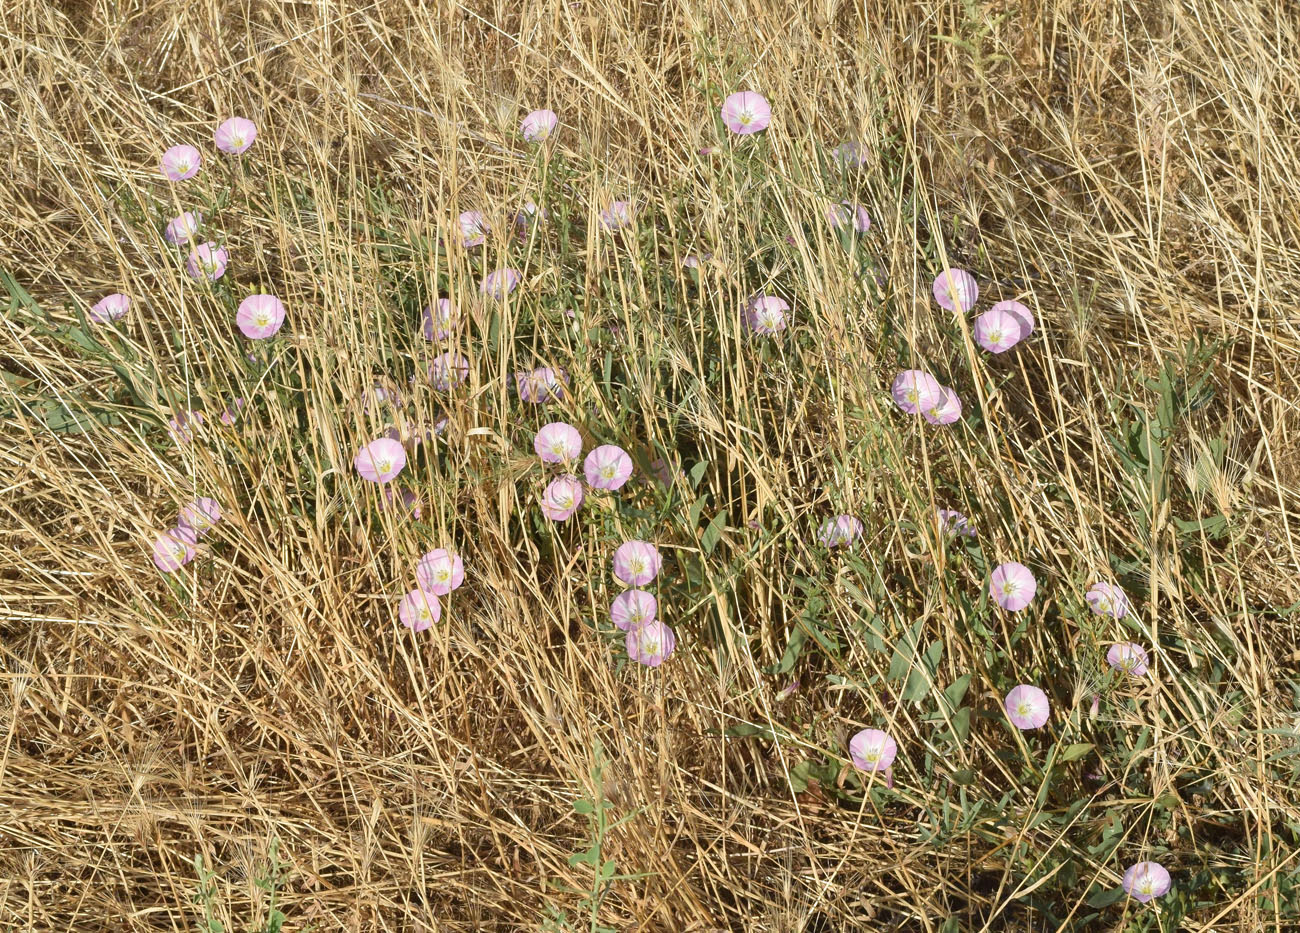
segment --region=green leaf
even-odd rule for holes
[[[920,701],[929,694],[931,687],[931,681],[929,675],[923,668],[918,667],[911,670],[901,696],[904,701],[916,703]]]
[[[573,808],[576,813],[587,815],[594,813],[594,805],[590,800],[584,799],[574,801]]]
[[[755,724],[747,723],[741,723],[725,729],[723,735],[730,737],[745,737],[760,736],[771,741],[774,737],[770,729]]]
[[[1121,885],[1109,889],[1105,889],[1094,894],[1087,899],[1087,906],[1095,908],[1101,908],[1109,906],[1120,900],[1125,894],[1123,887]]]
[[[616,861],[612,858],[604,862],[600,868],[599,876],[601,880],[607,880],[613,877],[617,871]]]
[[[972,677],[969,672],[961,677],[943,691],[943,695],[944,699],[951,709],[957,709],[961,704],[968,690]]]
[[[1092,743],[1076,743],[1068,746],[1057,756],[1057,761],[1062,763],[1076,760],[1083,757],[1093,750],[1094,746]]]
[[[690,471],[688,476],[692,489],[698,488],[705,472],[710,465],[710,461],[704,460],[694,465]]]
[[[768,674],[783,674],[789,672],[796,663],[808,638],[808,633],[802,624],[796,623],[791,632],[786,650],[780,662],[773,667],[766,669]]]
[[[701,539],[701,546],[706,554],[711,554],[719,541],[726,526],[728,512],[724,509],[715,516],[703,533]]]

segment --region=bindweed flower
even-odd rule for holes
[[[449,298],[440,298],[424,309],[421,322],[423,336],[429,341],[444,340],[451,336],[459,316],[456,308]]]
[[[546,488],[541,501],[541,508],[545,517],[556,522],[564,522],[576,512],[583,502],[585,495],[581,482],[571,475],[562,475],[551,481]]]
[[[103,297],[91,307],[87,318],[92,322],[101,324],[119,320],[126,316],[129,311],[131,300],[127,295],[120,293],[115,293]]]
[[[871,223],[869,215],[864,206],[845,200],[837,204],[828,205],[826,212],[827,220],[833,230],[840,230],[850,227],[858,233],[865,233],[870,229]]]
[[[514,221],[520,232],[521,239],[526,239],[527,229],[535,224],[544,224],[549,216],[547,210],[538,206],[532,199],[525,201],[515,215]]]
[[[600,213],[601,226],[608,231],[616,231],[630,226],[633,222],[635,209],[631,202],[622,200],[611,202],[609,207]]]
[[[959,511],[947,509],[939,509],[936,513],[940,532],[944,535],[974,537],[976,533],[966,516]]]
[[[673,653],[676,645],[676,637],[672,629],[662,622],[654,620],[628,631],[625,642],[626,649],[629,659],[650,667],[657,667]]]
[[[740,135],[746,135],[759,132],[769,127],[771,116],[771,108],[769,102],[760,94],[750,91],[740,91],[732,94],[725,99],[721,109],[721,115],[724,123],[731,132]]]
[[[158,569],[166,573],[173,572],[193,560],[197,553],[195,547],[197,540],[193,531],[185,527],[177,526],[158,536],[153,545],[152,558]]]
[[[225,121],[218,126],[214,134],[214,141],[217,148],[224,153],[237,155],[245,152],[253,143],[257,136],[256,125],[250,120],[240,117],[234,117]]]
[[[1105,615],[1115,619],[1123,618],[1127,614],[1129,606],[1127,596],[1119,586],[1108,582],[1097,582],[1092,585],[1087,592],[1085,598],[1092,612],[1099,615]]]
[[[433,360],[428,369],[428,378],[434,389],[440,391],[447,391],[460,385],[467,381],[469,369],[468,359],[464,355],[447,352],[440,355]]]
[[[688,254],[682,259],[681,263],[684,268],[699,269],[703,263],[707,262],[712,259],[713,253],[707,253],[702,255],[692,254]]]
[[[852,141],[844,141],[832,150],[832,156],[835,162],[844,169],[862,166],[867,161],[867,148],[861,143]]]
[[[864,529],[863,523],[856,517],[847,514],[843,514],[828,520],[820,528],[818,538],[823,545],[829,547],[846,546],[862,536]]]
[[[189,255],[187,262],[187,272],[193,279],[204,279],[210,281],[215,281],[221,278],[227,270],[228,252],[211,240],[193,248]]]
[[[221,518],[220,506],[215,499],[205,497],[194,500],[180,510],[177,527],[190,530],[195,536],[201,537],[207,534]]]
[[[264,339],[274,336],[282,327],[285,317],[285,309],[281,300],[271,294],[255,294],[247,297],[240,303],[236,317],[237,326],[243,335],[250,339]]]
[[[1012,724],[1021,731],[1041,728],[1047,721],[1050,710],[1048,698],[1044,691],[1033,685],[1021,684],[1012,689],[1005,698],[1004,708]]]
[[[584,462],[584,471],[588,484],[593,488],[607,490],[616,490],[622,487],[629,479],[633,470],[633,463],[627,452],[615,445],[602,445],[592,450],[587,456]]]
[[[516,387],[521,400],[534,404],[540,404],[554,400],[562,400],[565,395],[565,387],[570,380],[566,370],[541,367],[530,371],[520,371],[515,373]]]
[[[437,548],[425,554],[417,564],[416,571],[417,582],[422,589],[439,596],[446,596],[464,582],[464,568],[462,558],[450,550],[443,548]]]
[[[975,279],[968,271],[952,268],[940,274],[933,282],[933,294],[939,305],[947,310],[965,313],[973,307],[978,299],[979,289]]]
[[[1021,338],[1021,330],[1019,322],[1014,316],[1004,311],[991,309],[980,315],[974,323],[974,336],[978,344],[988,352],[999,354],[1013,347]]]
[[[481,293],[499,300],[510,294],[519,285],[522,278],[520,272],[512,268],[499,268],[487,274],[483,279],[480,286]]]
[[[224,410],[219,417],[220,422],[225,425],[229,426],[234,424],[239,412],[243,409],[246,401],[242,398],[238,397],[232,400],[231,405]]]
[[[542,460],[549,463],[562,463],[575,460],[581,455],[583,443],[580,433],[571,425],[561,422],[552,422],[542,427],[535,436],[534,449]]]
[[[1030,604],[1036,592],[1036,580],[1028,568],[1017,562],[1008,562],[1000,565],[992,572],[990,583],[990,596],[1002,609],[1010,611],[1020,611]]]
[[[534,111],[525,116],[520,125],[520,131],[525,141],[532,143],[540,143],[548,140],[558,126],[558,115],[549,109],[543,109]]]
[[[633,540],[622,543],[615,553],[613,561],[613,573],[618,580],[631,587],[641,587],[653,581],[662,568],[662,558],[655,545],[639,540]]]
[[[436,595],[417,588],[408,592],[401,601],[399,608],[399,618],[402,624],[415,632],[420,632],[428,629],[441,618],[441,605]]]
[[[483,213],[478,211],[462,212],[458,217],[458,223],[461,233],[462,247],[471,248],[483,244],[486,238],[487,222]]]
[[[1125,892],[1140,902],[1145,903],[1168,892],[1171,886],[1171,878],[1169,873],[1159,862],[1145,861],[1134,864],[1127,869],[1123,877],[1122,885]]]
[[[381,437],[360,448],[354,459],[354,466],[360,476],[365,480],[382,484],[390,481],[400,474],[406,463],[406,453],[401,443],[390,438]]]
[[[686,472],[679,467],[675,470],[669,463],[662,458],[657,458],[650,465],[651,474],[664,489],[671,489],[675,478],[685,481]]]
[[[161,157],[161,173],[169,180],[175,182],[189,179],[197,175],[201,162],[201,155],[195,147],[188,145],[180,145],[169,148]]]
[[[199,211],[187,211],[179,215],[168,222],[164,230],[164,238],[174,245],[184,244],[195,236],[202,222],[203,216]]]
[[[922,410],[923,417],[932,425],[945,425],[953,423],[961,417],[962,409],[962,404],[959,397],[954,390],[949,387],[941,387],[941,395],[937,403],[929,408]]]
[[[202,426],[207,421],[202,411],[189,410],[176,413],[168,422],[169,432],[178,443],[186,443],[192,440],[194,431]]]
[[[770,336],[786,328],[785,312],[790,309],[788,303],[778,296],[760,295],[750,300],[746,310],[746,319],[751,330],[756,334]]]
[[[631,589],[622,593],[613,600],[610,612],[611,621],[621,630],[628,631],[639,627],[655,619],[657,608],[657,601],[651,593],[638,589]]]
[[[891,394],[898,407],[908,414],[915,414],[932,409],[943,402],[943,388],[933,376],[921,370],[908,370],[898,374],[891,387]]]
[[[875,772],[887,770],[895,760],[898,749],[896,741],[884,731],[876,729],[864,729],[853,736],[849,744],[850,757],[855,767],[863,772]]]
[[[380,410],[382,406],[388,405],[394,408],[401,408],[404,403],[395,381],[387,377],[379,377],[368,390],[363,390],[361,396],[364,410],[368,412]]]
[[[1031,310],[1025,305],[1017,301],[1001,301],[993,305],[990,311],[997,311],[1009,314],[1016,319],[1020,327],[1020,339],[1025,339],[1033,332],[1035,325],[1035,320]]]
[[[399,509],[417,520],[422,517],[422,506],[417,495],[409,489],[385,486],[381,488],[381,509]]]
[[[1106,658],[1108,664],[1112,669],[1136,676],[1144,676],[1148,670],[1148,654],[1140,644],[1130,643],[1115,643],[1108,651]]]

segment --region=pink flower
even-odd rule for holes
[[[178,181],[187,180],[193,177],[198,173],[201,162],[201,157],[199,152],[195,147],[187,145],[180,145],[169,148],[163,155],[161,161],[161,172],[169,181]]]
[[[976,303],[979,291],[975,278],[967,271],[953,268],[944,271],[933,282],[933,294],[939,305],[947,310],[963,313],[970,310]]]
[[[177,526],[158,536],[153,545],[152,558],[155,565],[163,572],[168,573],[173,572],[193,560],[196,555],[196,537],[190,529]]]
[[[548,109],[532,111],[521,121],[520,130],[525,141],[532,143],[540,143],[546,141],[558,126],[558,116],[552,111]]]
[[[623,542],[616,551],[613,561],[613,572],[615,577],[625,584],[632,587],[641,587],[653,581],[662,568],[662,558],[655,545],[639,540]]]
[[[229,407],[224,410],[219,417],[221,423],[228,426],[233,425],[236,419],[238,412],[242,410],[245,405],[245,400],[242,398],[235,398]]]
[[[1122,589],[1117,585],[1106,582],[1098,582],[1093,584],[1087,592],[1085,598],[1094,614],[1110,616],[1115,619],[1123,618],[1127,614],[1129,606],[1126,595]]]
[[[584,471],[588,484],[594,488],[608,490],[616,490],[622,487],[630,477],[633,470],[633,463],[626,451],[615,445],[602,445],[591,451],[584,460]]]
[[[980,315],[976,320],[974,326],[974,337],[981,347],[992,353],[1003,353],[1021,340],[1021,329],[1018,319],[1007,312],[999,310],[989,310]]]
[[[898,749],[896,741],[884,731],[876,729],[865,729],[855,734],[850,741],[849,747],[850,757],[855,767],[862,771],[869,772],[883,771],[889,768],[895,760]]]
[[[548,213],[544,208],[540,208],[532,199],[525,201],[515,216],[516,226],[520,228],[521,239],[526,239],[526,230],[535,223],[544,223],[548,217]]]
[[[187,529],[196,536],[200,537],[206,535],[221,518],[221,511],[219,505],[214,498],[197,498],[185,506],[180,511],[178,521],[178,528]]]
[[[206,419],[201,411],[189,410],[176,413],[169,421],[168,426],[172,437],[179,443],[185,443],[192,440],[193,430],[203,426]]]
[[[832,229],[839,230],[851,226],[857,233],[866,233],[870,228],[871,224],[868,212],[864,206],[845,200],[837,204],[828,205],[826,212],[826,217]]]
[[[1035,321],[1032,312],[1027,306],[1017,301],[1001,301],[993,305],[990,311],[996,311],[1005,312],[1015,318],[1020,326],[1021,340],[1026,338],[1034,331]]]
[[[119,320],[126,316],[129,310],[131,300],[127,295],[120,293],[113,293],[99,300],[90,310],[88,316],[90,321],[101,324]]]
[[[841,143],[832,150],[832,156],[838,165],[844,168],[858,167],[864,164],[867,158],[867,151],[865,146],[858,142],[847,141]]]
[[[685,472],[679,467],[674,471],[670,464],[662,458],[657,458],[649,466],[652,474],[662,487],[668,489],[672,487],[675,478],[685,480]]]
[[[543,367],[528,371],[515,372],[516,385],[520,400],[538,405],[552,400],[563,400],[565,393],[565,387],[569,381],[568,373],[562,369],[553,369],[549,367]]]
[[[761,335],[772,335],[786,328],[785,312],[790,308],[786,301],[777,296],[759,295],[750,300],[747,307],[747,322],[754,333]]]
[[[177,245],[183,244],[195,236],[204,217],[200,212],[194,211],[192,212],[184,212],[168,222],[164,230],[164,238],[170,243]]]
[[[257,130],[255,124],[246,118],[238,117],[233,117],[220,124],[214,134],[215,145],[221,151],[228,154],[242,154],[252,145],[257,136]]]
[[[1138,901],[1145,903],[1168,892],[1171,886],[1171,875],[1159,862],[1145,861],[1134,864],[1127,869],[1123,877],[1122,886],[1127,893]]]
[[[424,309],[422,319],[422,333],[426,340],[444,340],[450,337],[459,315],[451,300],[446,298],[436,299],[432,305]]]
[[[581,482],[571,475],[561,475],[552,480],[545,490],[541,502],[542,513],[552,521],[563,522],[573,515],[581,505],[585,495]]]
[[[430,365],[428,371],[428,377],[434,389],[440,391],[447,391],[466,382],[468,377],[469,363],[464,355],[447,352],[435,358]]]
[[[633,223],[634,215],[634,207],[630,201],[619,200],[611,203],[609,207],[601,212],[600,219],[603,228],[608,231],[615,231],[628,227]]]
[[[739,135],[746,135],[759,132],[769,127],[771,116],[771,109],[767,100],[760,94],[750,91],[740,91],[732,94],[725,99],[721,109],[722,120],[730,131]]]
[[[441,605],[436,595],[419,589],[415,589],[408,592],[401,601],[399,608],[399,618],[402,624],[415,632],[425,631],[441,619]]]
[[[940,532],[945,535],[954,536],[962,535],[969,537],[974,537],[976,533],[974,528],[970,525],[967,517],[958,511],[947,509],[938,509],[937,516]]]
[[[1145,675],[1148,670],[1148,654],[1140,644],[1130,643],[1115,643],[1108,651],[1106,658],[1109,666],[1113,669],[1137,676]]]
[[[486,234],[486,219],[483,213],[478,211],[462,212],[457,219],[461,234],[463,248],[470,248],[480,245],[485,242]]]
[[[620,630],[629,631],[654,620],[656,615],[657,607],[656,599],[651,593],[638,589],[629,589],[614,599],[610,610],[611,620]]]
[[[362,478],[368,481],[382,484],[390,481],[400,474],[406,463],[406,454],[402,444],[390,438],[381,437],[360,448],[354,459],[354,467]]]
[[[575,460],[581,455],[583,443],[580,433],[571,425],[561,422],[552,422],[541,428],[534,437],[534,449],[544,462],[559,463]]]
[[[255,294],[247,297],[240,303],[236,317],[236,323],[243,335],[250,339],[264,339],[273,336],[281,329],[285,316],[285,308],[279,298],[269,294]]]
[[[676,645],[675,634],[670,627],[659,621],[653,620],[635,628],[629,629],[625,641],[626,650],[630,660],[652,667],[657,667],[673,653]]]
[[[933,376],[921,370],[908,370],[897,374],[891,388],[891,394],[898,407],[908,414],[914,414],[932,409],[944,401],[943,388]]]
[[[192,278],[213,281],[220,279],[226,272],[228,260],[228,252],[211,240],[193,248],[189,255],[187,263],[187,271]]]
[[[856,517],[846,514],[842,514],[833,519],[828,520],[821,526],[818,537],[823,545],[829,547],[846,546],[862,536],[864,529],[863,523]]]
[[[425,554],[418,563],[416,569],[417,582],[422,589],[439,596],[446,596],[453,590],[461,586],[464,580],[464,568],[462,558],[457,554],[445,548],[437,548]]]
[[[713,258],[713,253],[707,253],[702,255],[692,254],[686,255],[682,260],[682,266],[685,268],[699,269],[702,263],[709,261]]]
[[[422,507],[418,498],[413,491],[403,488],[399,489],[391,486],[382,486],[381,491],[381,509],[400,508],[412,517],[418,520],[422,517]]]
[[[520,272],[512,268],[501,268],[488,273],[481,282],[480,291],[484,294],[499,300],[512,292],[519,285],[522,278]]]
[[[954,390],[949,387],[941,387],[941,395],[936,404],[922,411],[923,416],[930,424],[939,425],[945,425],[953,423],[961,417],[962,409],[962,404],[959,397]]]
[[[1005,699],[1004,708],[1013,725],[1022,730],[1038,729],[1046,723],[1049,716],[1049,704],[1047,696],[1044,691],[1033,685],[1022,684],[1012,689]]]
[[[1003,610],[1020,611],[1029,605],[1036,592],[1036,581],[1029,569],[1022,564],[1015,562],[1006,562],[995,568],[991,576],[990,587],[990,596]]]

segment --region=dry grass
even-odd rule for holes
[[[1296,605],[1300,247],[1300,34],[1284,3],[784,3],[704,0],[504,3],[11,2],[0,16],[0,266],[48,312],[50,327],[14,300],[1,334],[1,555],[0,929],[203,930],[194,854],[215,872],[210,909],[229,931],[263,927],[270,840],[289,863],[285,930],[536,929],[551,903],[593,928],[563,884],[590,889],[586,822],[573,812],[602,746],[613,817],[605,854],[639,879],[614,883],[599,918],[615,930],[1285,930],[1300,924],[1296,760]],[[537,359],[574,373],[573,408],[549,411],[639,452],[658,444],[703,467],[700,514],[648,483],[556,530],[536,521],[537,469],[527,441],[544,416],[516,401],[509,374]],[[420,524],[383,511],[349,471],[352,452],[385,424],[357,400],[379,373],[414,373],[434,352],[414,335],[412,309],[437,292],[473,309],[460,345],[473,359],[471,386],[448,403],[449,430],[412,471],[426,509]],[[253,380],[221,294],[196,287],[158,241],[156,219],[229,191],[213,221],[232,253],[232,289],[272,288],[291,309],[274,368]],[[657,672],[622,668],[616,643],[591,625],[615,592],[607,564],[614,542],[639,533],[666,547],[680,652]],[[498,315],[476,298],[476,266],[449,242],[456,212],[546,192],[569,239],[487,244],[526,270],[518,301]],[[949,262],[975,270],[989,298],[1028,296],[1042,324],[1029,343],[992,362],[928,298],[928,281]],[[1188,400],[1165,442],[1167,488],[1127,467],[1109,438],[1160,401],[1147,379],[1204,337],[1213,396]],[[871,210],[879,295],[865,290],[818,219],[827,193],[814,153],[847,137],[865,140],[870,156],[854,192]],[[971,513],[989,560],[1027,559],[1044,582],[1025,631],[978,603],[984,568],[937,542],[927,520],[937,504]],[[919,622],[919,645],[942,644],[933,694],[969,672],[970,738],[955,742],[934,697],[903,701],[864,625],[896,647]],[[1095,721],[1086,711],[1119,628],[1087,615],[1080,593],[1115,572],[1139,606],[1127,635],[1156,648],[1150,683],[1109,685]],[[960,386],[971,417],[950,432],[921,431],[890,413],[884,390],[909,348]],[[420,552],[450,541],[464,551],[470,579],[426,638],[394,626],[393,607]],[[227,507],[219,542],[177,582],[152,569],[148,542],[196,492]],[[757,158],[703,157],[720,94],[746,85],[767,93],[777,115]],[[864,723],[887,727],[901,743],[895,792],[863,795],[834,766]],[[796,302],[794,327],[763,353],[740,333],[735,308],[767,280]],[[1051,686],[1055,732],[1018,745],[997,712],[1005,687],[1025,679]],[[1153,852],[1175,873],[1175,892],[1159,908],[1086,903]],[[124,341],[102,350],[77,346],[74,309],[118,289],[138,298]],[[161,427],[176,406],[219,410],[236,393],[255,401],[248,419],[177,448]],[[557,166],[547,170],[514,136],[521,113],[544,105],[562,114]],[[253,117],[263,134],[240,170],[211,151],[210,127],[231,112]],[[858,558],[827,557],[810,530],[839,510],[863,515],[868,531]],[[178,201],[155,171],[163,147],[194,141],[209,161]],[[608,199],[630,192],[644,208],[640,243],[600,235],[594,217]],[[122,414],[124,423],[83,433],[51,432],[38,400]],[[838,640],[780,676],[763,673],[809,623]],[[698,290],[673,270],[684,251],[704,244],[718,255]],[[1097,749],[1044,772],[1052,739]],[[787,775],[805,759],[828,769],[797,794]],[[406,409],[427,424],[438,404],[424,387]],[[726,531],[708,554],[700,530],[724,509]],[[1218,538],[1193,519],[1225,515]],[[723,737],[746,722],[765,734]],[[585,335],[558,312],[576,307]]]

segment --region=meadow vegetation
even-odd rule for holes
[[[398,931],[545,930],[1285,931],[1300,928],[1300,415],[1300,94],[1300,24],[1283,3],[1180,0],[578,2],[11,0],[0,13],[0,670],[0,930]],[[939,418],[906,413],[894,380],[914,370],[952,389]],[[763,95],[772,115],[761,132],[736,132],[723,101],[741,90]],[[938,302],[931,285],[948,268],[971,272],[979,302]],[[980,314],[1018,300],[1035,322],[1015,343]],[[1168,893],[1138,898],[1124,872],[1145,861],[1169,871]],[[644,586],[676,642],[636,640],[651,606],[625,589]],[[525,120],[539,109],[559,115],[548,135]]]

